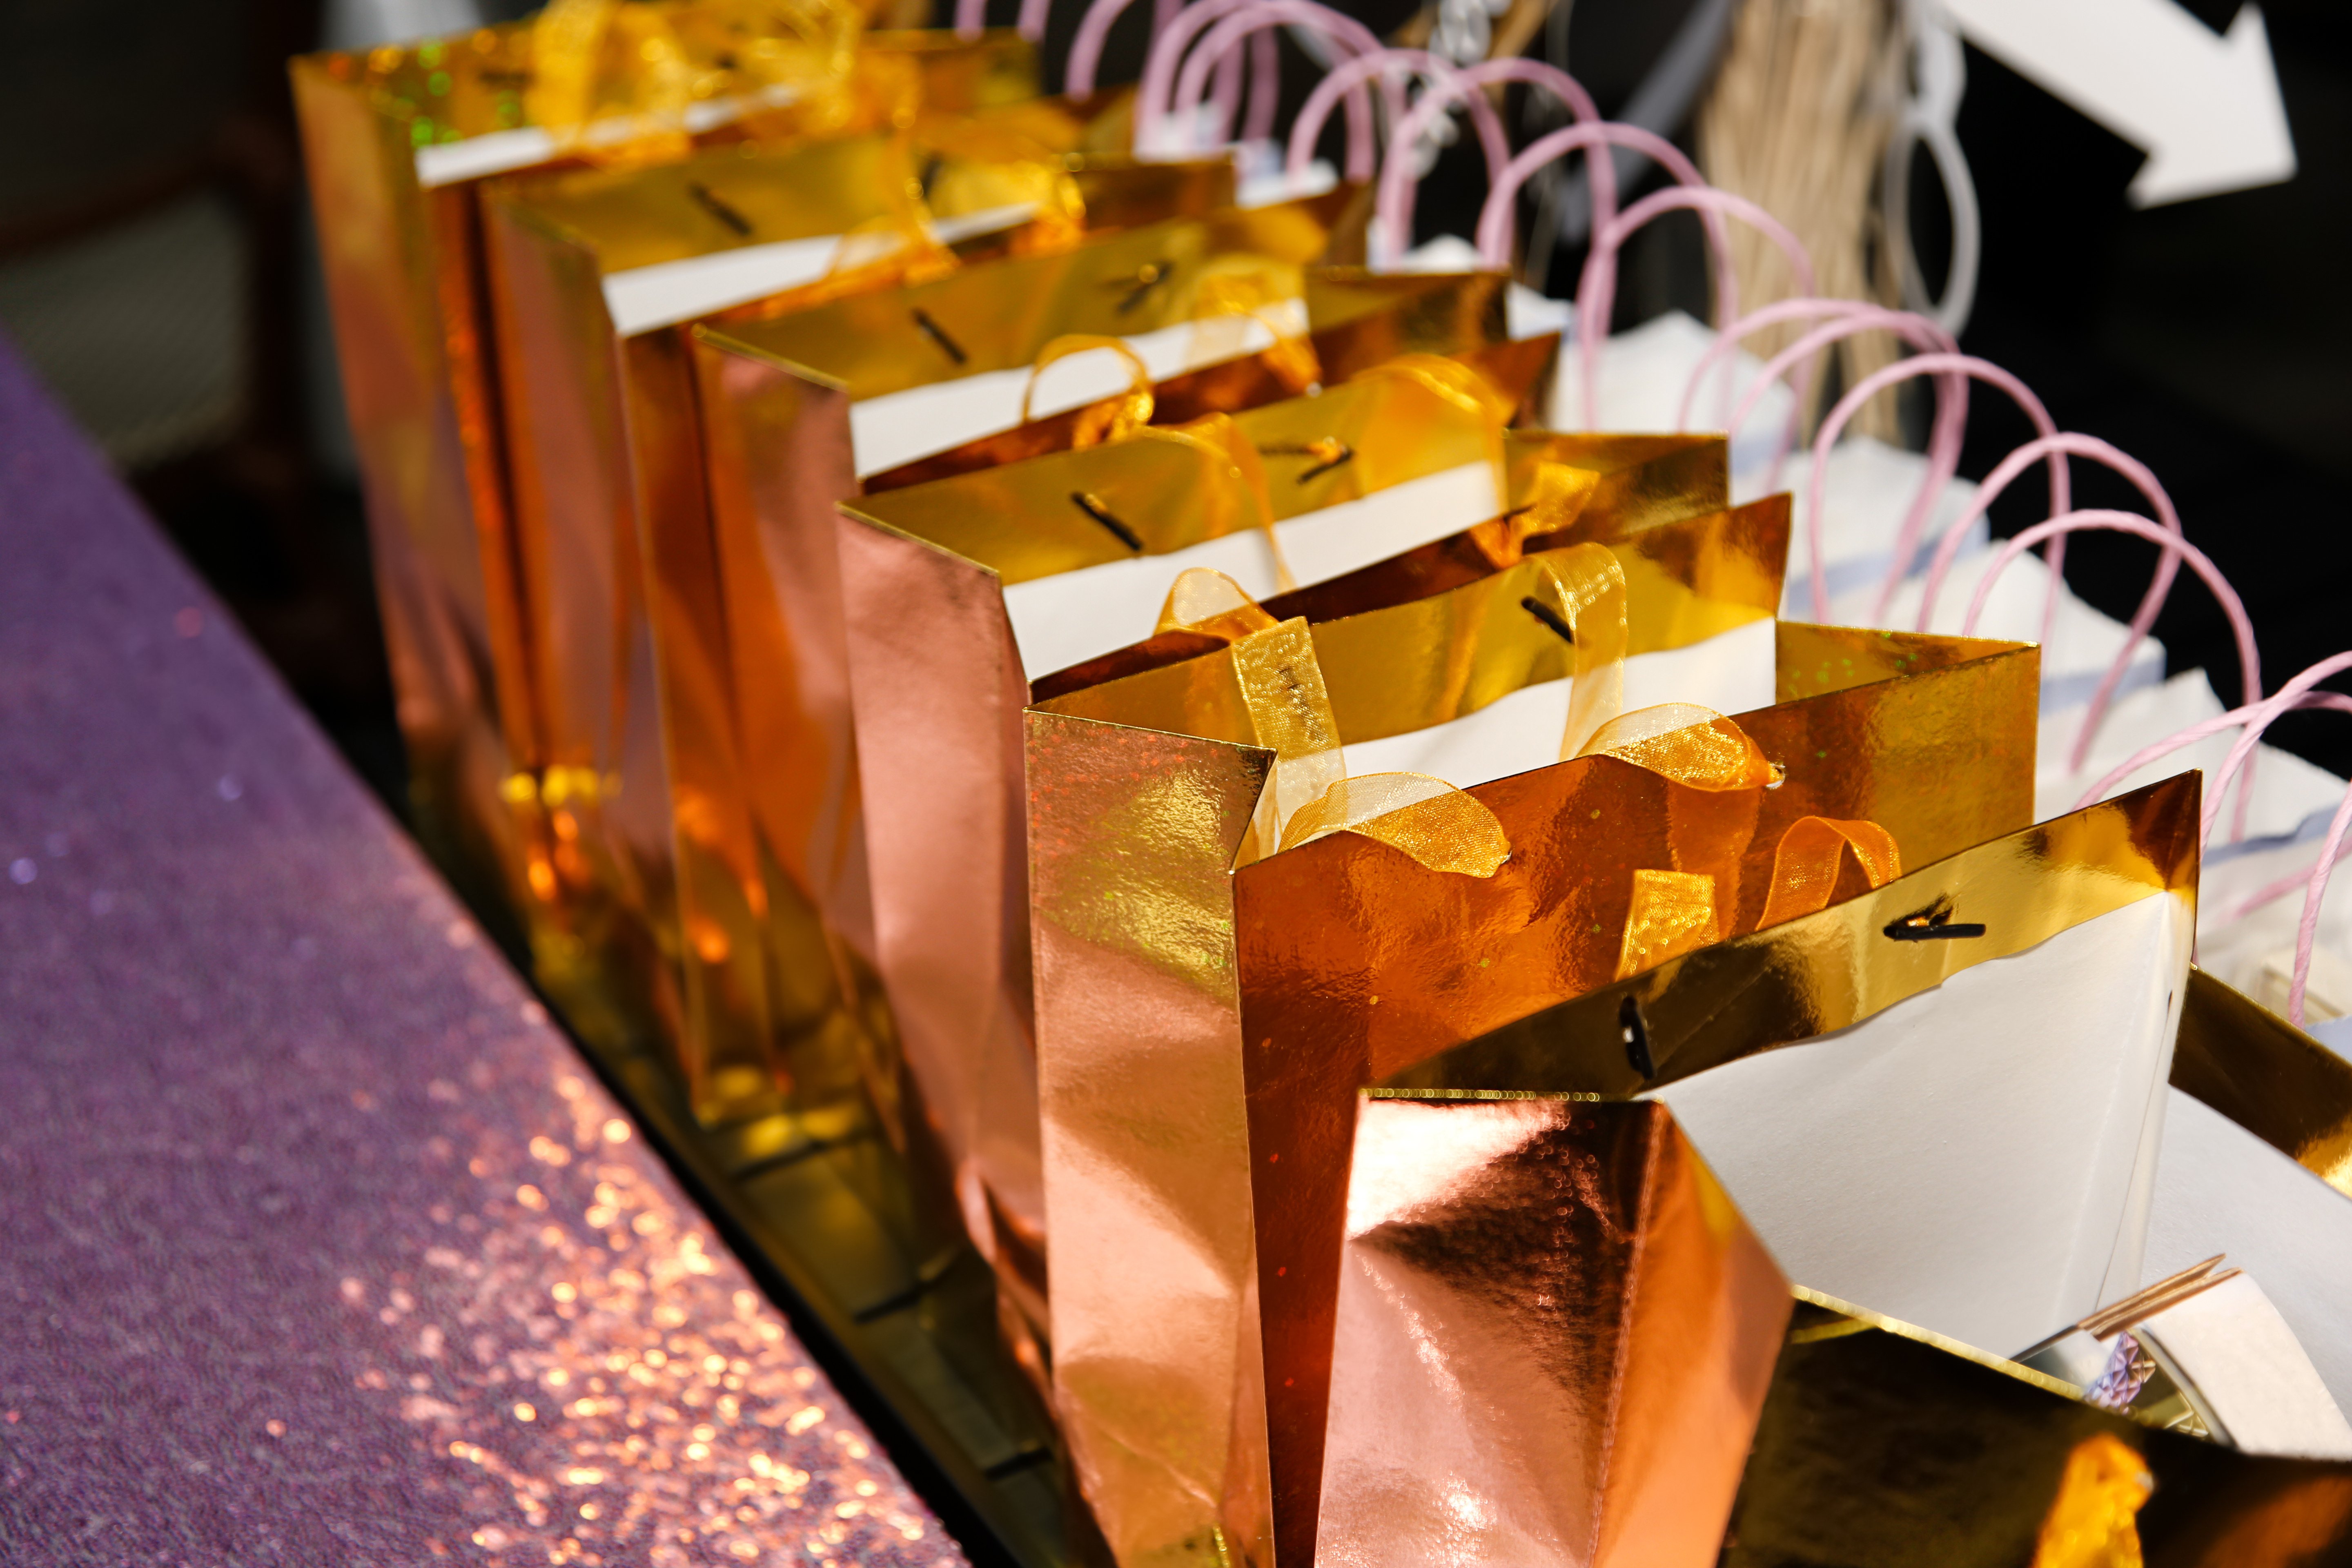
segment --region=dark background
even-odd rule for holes
[[[0,321],[134,482],[177,545],[215,586],[357,769],[399,810],[404,787],[355,481],[316,279],[281,61],[387,11],[446,16],[453,0],[0,0],[0,109],[10,153],[0,163]],[[1982,279],[1962,347],[2011,368],[2040,394],[2061,426],[2103,437],[2152,467],[2176,500],[2189,535],[2236,584],[2255,621],[2267,686],[2352,642],[2352,549],[2345,496],[2352,476],[2352,292],[2344,286],[2352,202],[2352,12],[2336,0],[2274,0],[2264,10],[2301,169],[2291,183],[2139,212],[2124,198],[2141,153],[1971,47],[1959,130],[1984,212]],[[1568,61],[1608,113],[1622,104],[1686,9],[1685,0],[1576,0]],[[1629,258],[1619,327],[1675,303],[1703,316],[1704,274],[1692,223],[1670,218]],[[2177,669],[2203,666],[2228,694],[2238,678],[2224,621],[2187,574],[2157,626]],[[2092,604],[2126,619],[2147,579],[2152,552],[2140,542],[2091,534],[2069,547],[2068,580]],[[1419,206],[1422,233],[1466,232],[1485,180],[1467,147],[1448,154]],[[1963,474],[1979,477],[2031,434],[2021,416],[1989,395],[1974,399]],[[2288,717],[2272,737],[2339,773],[2352,773],[2352,725],[2314,713]],[[1941,194],[1921,162],[1914,223],[1930,280],[1940,277]],[[1139,67],[1146,0],[1115,30],[1105,79],[1125,79]],[[1993,509],[1996,532],[2011,532],[2045,514],[2046,498],[2029,479]],[[2076,504],[2139,509],[2122,480],[2078,464]],[[1050,86],[1083,6],[1063,0],[1045,42]],[[1411,14],[1406,0],[1350,0],[1347,7],[1383,33]],[[2188,8],[2218,31],[2235,15],[2232,0],[2193,0]],[[1289,54],[1287,96],[1295,104],[1311,80],[1305,59]],[[1578,254],[1555,258],[1552,291],[1570,293]],[[991,21],[1011,23],[1014,0],[993,0]],[[481,6],[492,21],[525,7]]]

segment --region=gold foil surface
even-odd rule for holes
[[[2352,1063],[2221,981],[2192,968],[2173,1060],[2170,1082],[2284,1152],[2347,1195],[2352,1197]]]
[[[1218,1269],[1255,1279],[1226,1293],[1224,1310],[1255,1322],[1262,1300],[1272,1504],[1283,1557],[1312,1553],[1351,1112],[1357,1090],[1453,1045],[1613,981],[1633,869],[1671,867],[1677,795],[1700,794],[1612,757],[1588,757],[1475,787],[1513,844],[1512,858],[1489,880],[1432,874],[1390,848],[1343,833],[1243,868],[1223,882],[1238,982],[1212,1026],[1196,1026],[1187,1048],[1219,1063],[1239,1056],[1248,1095],[1249,1147],[1198,1138],[1150,1106],[1129,1105],[1117,1123],[1065,1128],[1055,1089],[1061,1075],[1126,1079],[1127,1033],[1156,1005],[1125,982],[1140,940],[1110,938],[1125,900],[1080,908],[1076,893],[1033,886],[1034,942],[1099,966],[1087,1003],[1056,1016],[1041,983],[1038,1026],[1050,1191],[1059,1191],[1051,1152],[1057,1138],[1096,1145],[1088,1170],[1101,1171],[1109,1150],[1164,1149],[1189,1174],[1164,1182],[1160,1218],[1133,1217],[1119,1230],[1071,1230],[1055,1210],[1057,1244],[1136,1261],[1208,1225],[1191,1212],[1247,1180],[1257,1215],[1254,1265],[1229,1254]],[[1768,895],[1773,854],[1789,825],[1808,815],[1882,824],[1911,859],[1930,861],[2027,824],[2038,697],[2038,651],[2020,645],[1780,624],[1776,627],[1781,705],[1737,718],[1786,779],[1762,796],[1726,909],[1731,931],[1751,928]],[[1055,839],[1074,857],[1093,825],[1062,816],[1062,775],[1116,738],[1181,717],[1185,664],[1117,683],[1139,698],[1130,714],[1083,690],[1043,703],[1029,718],[1032,868],[1042,868]],[[1202,789],[1265,765],[1238,704],[1203,700],[1180,775]],[[1318,627],[1320,660],[1349,742],[1430,722],[1428,707],[1351,697],[1349,660]],[[1194,845],[1202,877],[1231,866],[1238,837]],[[1142,1303],[1115,1293],[1098,1302],[1106,1315],[1129,1321]],[[1620,546],[1630,583],[1652,530]],[[1055,1284],[1055,1317],[1089,1310]],[[1868,888],[1857,868],[1840,897]]]
[[[541,954],[541,977],[580,1027],[593,1006],[614,1017],[604,1027],[676,1042],[697,1103],[717,1120],[755,1113],[778,1102],[776,1051],[828,1028],[842,1035],[841,1008],[856,996],[851,955],[828,952],[798,889],[728,889],[713,874],[760,877],[758,855],[708,847],[742,831],[712,822],[735,787],[703,759],[728,742],[708,737],[708,655],[696,647],[656,646],[640,550],[639,515],[698,518],[702,440],[692,392],[672,330],[617,341],[602,287],[612,271],[792,238],[842,235],[905,209],[917,168],[905,138],[862,135],[780,150],[746,143],[654,168],[575,171],[492,182],[483,205],[512,491],[518,603],[554,837],[553,888],[583,939],[561,970]],[[1079,170],[1088,195],[1139,186],[1112,210],[1162,199],[1182,212],[1226,195],[1231,171],[1196,163],[1139,167],[1122,159],[1109,171]],[[805,1108],[856,1086],[807,1061],[784,1087]],[[761,898],[789,935],[788,960],[769,974]],[[660,561],[688,571],[692,545],[646,539]],[[687,689],[659,700],[668,663]],[[983,110],[960,121],[984,126],[1000,111]],[[710,595],[671,579],[673,592]],[[1055,169],[1084,161],[1055,153]]]
[[[1712,1568],[1793,1303],[1786,1282],[1664,1107],[1517,1097],[1421,1101],[1381,1095],[1359,1102],[1332,1363],[1332,1394],[1318,1549],[1326,1563],[1463,1565],[1507,1563]]]
[[[2251,1456],[2183,1434],[2153,1429],[2081,1402],[2026,1368],[1945,1344],[1916,1329],[1818,1297],[1799,1303],[1764,1404],[1721,1557],[1726,1568],[2277,1568],[2337,1562],[2352,1555],[2352,1467],[2337,1462]]]
[[[565,846],[563,802],[580,800],[581,777],[543,777],[540,727],[528,688],[528,643],[519,608],[501,402],[496,386],[477,177],[422,183],[419,155],[492,135],[534,133],[528,102],[537,83],[536,29],[526,21],[444,39],[297,58],[290,67],[348,408],[371,514],[371,542],[420,837],[476,906],[513,915],[551,977],[586,976],[580,957],[593,942],[554,900]],[[869,37],[843,78],[795,82],[796,55],[766,47],[779,38],[744,35],[740,6],[686,3],[640,7],[669,36],[668,65],[685,70],[679,91],[719,122],[676,141],[677,148],[854,131],[912,110],[909,92],[938,109],[969,110],[1035,92],[1034,52],[1007,34],[951,45],[898,35]],[[609,47],[593,54],[587,104],[593,116],[627,115],[646,105],[654,66]],[[554,142],[544,138],[502,159],[507,171],[555,160]],[[601,1003],[586,997],[582,1027],[607,1023]],[[781,109],[763,91],[814,87]],[[803,61],[830,73],[833,59]]]
[[[1504,338],[1501,274],[1366,275],[1339,268],[1307,268],[1303,296],[1311,326],[1307,339],[1327,380],[1336,384],[1405,353],[1427,353],[1460,357],[1497,386],[1538,386],[1557,342],[1549,338],[1514,342]],[[1271,350],[1216,362],[1154,384],[1153,420],[1162,424],[1184,424],[1212,413],[1236,413],[1296,395]],[[1079,408],[1040,418],[864,479],[861,489],[869,496],[1069,449],[1088,409]]]
[[[1223,448],[1198,441],[1137,440],[1087,447],[861,499],[844,507],[839,545],[873,910],[874,952],[908,1056],[962,1184],[964,1215],[991,1255],[1043,1257],[1045,1201],[1038,1166],[1020,713],[1029,695],[1001,597],[1003,584],[1127,557],[1117,539],[1067,498],[1082,491],[1124,520],[1148,554],[1163,554],[1263,521],[1254,507],[1233,506]],[[1480,435],[1464,420],[1439,422],[1417,388],[1382,378],[1236,416],[1244,427],[1303,431],[1303,410],[1353,437],[1391,425],[1388,451],[1360,476],[1281,489],[1349,500],[1360,485],[1392,482],[1475,461]],[[1041,1333],[1045,1314],[1042,1276],[1027,1290]]]

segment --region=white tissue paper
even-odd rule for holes
[[[2161,1155],[2157,1173],[2142,1279],[2150,1284],[2220,1253],[2261,1282],[2263,1294],[2304,1352],[2337,1407],[2352,1401],[2352,1201],[2286,1155],[2187,1093],[2169,1089]],[[2231,1436],[2243,1445],[2245,1437],[2231,1422]]]
[[[2166,1108],[2165,1093],[2189,963],[2189,919],[2174,896],[2156,892],[2018,952],[1966,969],[1940,985],[1837,1033],[1717,1068],[1657,1090],[1791,1280],[2003,1355],[2137,1289]]]

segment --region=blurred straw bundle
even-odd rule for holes
[[[1904,28],[1886,0],[1747,0],[1737,15],[1715,85],[1697,121],[1699,161],[1710,183],[1751,199],[1780,217],[1811,252],[1822,296],[1898,302],[1873,260],[1884,216],[1874,207],[1878,174],[1896,109],[1904,61]],[[1742,308],[1749,310],[1799,293],[1785,257],[1759,231],[1735,225],[1730,237]],[[1843,384],[1851,385],[1899,357],[1895,341],[1882,331],[1851,337],[1838,350]],[[1896,437],[1895,401],[1882,393],[1858,420],[1863,432],[1889,441]],[[1794,340],[1802,327],[1786,323],[1760,334],[1748,346],[1765,358]]]

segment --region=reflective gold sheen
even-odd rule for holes
[[[1375,1096],[1359,1105],[1320,1519],[1322,1561],[1352,1565],[1549,1563],[1584,1568],[1711,1568],[1792,1305],[1786,1282],[1664,1107],[1517,1097],[1428,1102]]]
[[[2291,1157],[2347,1196],[2352,1196],[2352,1063],[2202,970],[2192,969],[2173,1060],[2170,1082]]]
[[[425,187],[417,175],[418,150],[529,127],[525,100],[534,80],[533,26],[526,22],[418,44],[299,58],[290,67],[342,378],[370,511],[372,549],[419,830],[428,848],[477,905],[512,911],[550,973],[594,983],[579,960],[588,942],[553,896],[566,837],[558,814],[575,780],[543,778],[538,721],[526,696],[527,653],[519,613],[501,406],[495,390],[478,178]],[[914,98],[944,113],[964,113],[1035,93],[1034,54],[1003,34],[945,48],[896,35],[874,37],[850,61],[848,78],[814,80],[792,106],[728,120],[679,143],[717,145],[885,125]],[[688,98],[699,103],[793,84],[758,36],[740,36],[741,6],[689,4],[653,6],[679,41]],[[609,48],[597,56],[590,98],[598,114],[627,113],[646,101],[639,61]],[[604,1025],[598,998],[583,997],[579,1027]]]
[[[1141,805],[1104,798],[1115,786],[1160,798],[1240,795],[1244,823],[1265,764],[1229,675],[1213,653],[1044,701],[1029,715],[1032,893],[1048,1190],[1057,1246],[1083,1249],[1104,1291],[1081,1300],[1057,1268],[1055,1315],[1066,1421],[1124,1432],[1144,1418],[1061,1340],[1069,1332],[1118,1350],[1120,1378],[1151,1368],[1157,1399],[1181,1386],[1191,1407],[1224,1413],[1258,1388],[1126,1336],[1174,1258],[1186,1260],[1188,1311],[1225,1317],[1233,1341],[1256,1337],[1262,1297],[1273,1518],[1286,1559],[1311,1556],[1352,1108],[1356,1089],[1477,1034],[1612,981],[1634,868],[1671,868],[1675,795],[1699,794],[1614,757],[1588,757],[1475,787],[1511,842],[1512,857],[1490,880],[1431,873],[1390,847],[1343,833],[1230,872],[1240,840],[1129,833]],[[1777,627],[1780,706],[1737,719],[1786,780],[1762,795],[1725,923],[1748,931],[1764,906],[1773,853],[1789,825],[1807,815],[1880,823],[1911,858],[1932,860],[2030,822],[2039,652],[2013,644],[1783,625]],[[1538,676],[1483,677],[1483,659],[1446,680],[1412,679],[1397,647],[1440,647],[1475,627],[1497,664],[1562,656],[1519,641],[1509,622],[1473,618],[1465,597],[1437,619],[1438,599],[1413,601],[1393,616],[1433,616],[1430,632],[1358,633],[1372,616],[1317,628],[1318,654],[1347,742],[1423,727]],[[1093,1100],[1092,1085],[1151,1081],[1178,1061],[1198,1080],[1246,1084],[1247,1139],[1196,1104]],[[1059,1158],[1073,1187],[1127,1193],[1114,1209],[1066,1217]],[[1647,530],[1616,547],[1633,584],[1649,549],[1682,531]],[[1226,1205],[1248,1193],[1257,1224],[1244,1246]],[[1761,583],[1739,619],[1769,613],[1778,574]],[[1461,570],[1451,544],[1423,556],[1431,574]],[[1653,646],[1635,589],[1632,651]],[[1147,746],[1157,762],[1147,774],[1119,760]],[[1743,511],[1680,526],[1701,531],[1759,514]],[[1174,927],[1195,934],[1180,945],[1155,936]],[[1359,664],[1399,674],[1358,682]],[[1159,888],[1183,885],[1182,915]],[[1867,887],[1855,868],[1842,895]]]
[[[2022,1568],[2084,1504],[2101,1501],[2100,1479],[2129,1480],[2120,1449],[2144,1467],[2154,1487],[2132,1523],[2142,1557],[2156,1568],[2300,1568],[2352,1557],[2352,1465],[2246,1455],[2187,1435],[2153,1429],[2072,1399],[2022,1367],[1948,1352],[1905,1325],[1801,1303],[1771,1382],[1723,1551],[1724,1568]],[[2087,1444],[2106,1462],[2087,1475],[2079,1468]]]
[[[544,778],[586,783],[570,791],[572,827],[552,856],[555,897],[574,912],[584,947],[569,972],[540,975],[576,1016],[585,979],[641,1034],[677,1043],[695,1102],[720,1120],[773,1106],[778,1095],[776,1049],[827,1026],[854,991],[851,959],[810,938],[805,889],[767,888],[766,905],[796,931],[774,974],[751,895],[728,892],[725,880],[759,875],[757,858],[734,843],[743,832],[719,820],[732,785],[706,762],[707,680],[689,637],[656,642],[641,546],[662,563],[680,561],[677,539],[641,537],[641,513],[688,530],[698,520],[703,440],[675,328],[618,339],[604,299],[605,278],[618,270],[790,239],[830,237],[913,215],[909,195],[923,147],[897,135],[846,137],[782,150],[747,143],[652,168],[572,171],[491,182],[482,205],[512,501],[517,602]],[[1087,216],[1198,213],[1230,197],[1231,170],[1200,163],[1097,169],[1074,155],[1039,153],[1074,182]],[[1034,224],[959,247],[969,260],[1017,245]],[[804,1071],[790,1085],[803,1103],[825,1098],[825,1085]],[[967,148],[954,154],[958,169],[984,167]],[[694,689],[659,701],[665,679]],[[990,122],[992,110],[962,117],[966,128]]]
[[[872,931],[870,952],[887,985],[904,1050],[963,1199],[962,1213],[983,1251],[1008,1263],[1044,1258],[1044,1201],[1038,1166],[1019,718],[1028,692],[1002,601],[1004,584],[1130,557],[1121,542],[1070,497],[1081,493],[1121,521],[1148,554],[1162,554],[1264,523],[1265,496],[1234,480],[1234,448],[1252,458],[1267,430],[1297,442],[1334,432],[1381,455],[1303,486],[1295,458],[1274,477],[1275,510],[1280,516],[1479,459],[1492,434],[1406,377],[1377,375],[1265,407],[1202,417],[1232,439],[1163,439],[1173,431],[1152,426],[1133,439],[1056,453],[858,499],[839,521],[840,605],[856,734]],[[810,773],[809,752],[772,749],[751,763],[771,791]],[[1040,1336],[1045,1326],[1043,1262],[1020,1272],[1017,1294]],[[1518,368],[1530,380],[1544,360],[1521,354]]]

